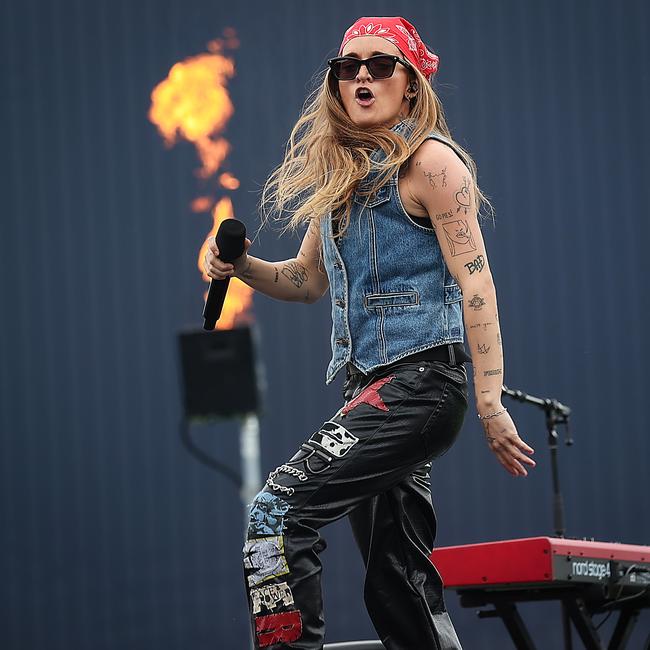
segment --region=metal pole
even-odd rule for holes
[[[246,533],[249,521],[249,506],[252,502],[259,489],[261,481],[260,452],[259,419],[255,413],[250,413],[245,416],[241,425],[239,438],[240,444],[241,472],[242,482],[240,490],[240,497],[242,502],[244,518],[244,537],[246,540]],[[249,650],[254,650],[254,630],[250,627]]]
[[[242,483],[240,491],[240,496],[243,504],[245,530],[248,525],[248,508],[260,488],[261,482],[260,452],[259,419],[255,413],[250,413],[245,416],[240,429],[240,450]]]

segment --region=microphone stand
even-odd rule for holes
[[[502,393],[517,401],[532,404],[539,407],[545,412],[546,426],[548,433],[548,443],[550,451],[553,495],[553,521],[556,537],[564,538],[566,530],[565,523],[564,504],[560,486],[558,466],[558,439],[557,424],[565,424],[565,446],[571,446],[574,442],[569,432],[568,419],[572,410],[555,399],[533,397],[519,390],[512,390],[503,385]],[[572,650],[572,640],[569,614],[566,606],[562,602],[562,613],[565,650]]]

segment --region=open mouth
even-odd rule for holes
[[[355,91],[355,101],[362,106],[368,106],[374,103],[375,99],[373,93],[367,88],[363,87],[359,88]]]

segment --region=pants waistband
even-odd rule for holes
[[[419,361],[432,360],[444,361],[452,365],[459,365],[466,362],[471,362],[471,357],[466,353],[463,343],[455,343],[438,346],[420,351],[407,356],[389,364],[380,367],[372,371],[368,374],[389,369],[393,365],[405,363],[414,363]],[[346,365],[347,378],[364,373],[357,368],[351,362]]]

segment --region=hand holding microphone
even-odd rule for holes
[[[247,251],[251,244],[250,240],[245,237],[246,231],[243,223],[234,219],[226,219],[221,224],[215,237],[209,240],[209,247],[204,259],[204,270],[211,279],[208,295],[203,312],[205,330],[213,330],[221,313],[230,278],[245,268],[247,263]]]

